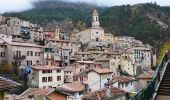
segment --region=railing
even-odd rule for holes
[[[22,60],[26,59],[26,55],[15,55],[12,57],[16,60]]]
[[[152,99],[156,89],[160,81],[158,78],[158,74],[159,76],[161,74],[163,69],[165,66],[164,66],[167,61],[168,61],[167,54],[164,53],[160,63],[159,64],[157,68],[154,76],[151,81],[150,81],[146,87],[145,87],[133,97],[129,99],[132,100],[151,100]]]

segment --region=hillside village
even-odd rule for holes
[[[156,66],[156,55],[154,50],[153,52],[153,47],[148,44],[143,44],[140,40],[136,40],[134,37],[122,36],[115,36],[109,33],[105,33],[104,29],[100,25],[100,17],[97,10],[95,8],[92,14],[92,26],[89,28],[78,32],[70,33],[64,33],[60,32],[60,27],[58,26],[54,29],[45,29],[39,25],[13,17],[8,17],[0,16],[0,65],[7,65],[16,66],[15,70],[18,74],[21,70],[23,75],[26,77],[26,90],[20,94],[13,94],[5,89],[4,90],[4,94],[5,100],[32,100],[38,98],[41,100],[108,100],[113,98],[115,100],[126,100],[129,98],[128,94],[133,92],[137,92],[143,87],[135,87],[139,83],[136,81],[140,80],[144,87],[155,72],[151,70],[151,67]],[[6,77],[2,72],[0,79],[5,82],[9,82],[10,77]],[[19,81],[15,80],[13,81],[17,81],[18,85],[24,85],[19,82],[23,80],[22,79]],[[17,84],[12,81],[12,84]]]

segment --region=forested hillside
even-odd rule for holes
[[[105,28],[106,32],[111,33],[115,35],[120,35],[133,36],[138,39],[141,40],[146,43],[151,43],[155,45],[153,46],[158,46],[165,41],[167,41],[170,37],[170,27],[169,29],[170,21],[170,7],[163,7],[159,6],[156,4],[139,4],[131,6],[129,5],[109,7],[98,7],[96,6],[83,3],[72,3],[57,1],[40,1],[42,2],[38,2],[34,3],[35,7],[35,8],[28,11],[17,13],[7,13],[3,15],[7,16],[11,16],[18,17],[22,19],[28,20],[35,23],[41,24],[42,26],[59,25],[61,26],[63,31],[70,32],[71,32],[75,29],[81,30],[83,29],[91,26],[91,13],[94,8],[97,8],[99,12],[100,16],[101,26]]]

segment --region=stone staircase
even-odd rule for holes
[[[157,95],[155,100],[170,100],[170,63],[168,63],[168,64],[163,77],[158,90]]]

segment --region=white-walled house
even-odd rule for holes
[[[136,87],[135,87],[137,83],[135,78],[123,76],[113,76],[109,83],[109,86],[113,86],[121,89],[127,92],[136,92]],[[105,85],[108,86],[108,82],[106,82]]]
[[[131,58],[133,62],[134,63],[138,63],[142,68],[147,67],[151,67],[152,62],[151,61],[151,57],[152,55],[151,54],[152,52],[150,48],[143,46],[137,46],[139,47],[134,47],[130,49],[131,53]]]
[[[55,88],[63,84],[64,82],[64,73],[63,68],[54,66],[42,65],[38,65],[40,66],[32,66],[31,69],[31,73],[29,75],[29,79],[28,83],[30,87],[43,88]]]
[[[107,78],[111,78],[111,74],[114,73],[108,69],[104,68],[106,69],[99,68],[95,68],[87,72],[88,80],[87,84],[88,82],[88,91],[93,91],[104,88],[105,83],[107,82]]]

